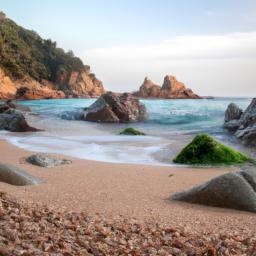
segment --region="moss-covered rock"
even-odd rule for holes
[[[120,131],[120,135],[146,135],[146,134],[136,129],[132,128],[128,128],[124,129],[121,133]]]
[[[251,160],[249,157],[222,144],[215,140],[207,134],[202,134],[196,136],[191,143],[186,146],[173,161],[176,163],[185,164],[200,164],[204,165],[213,164],[230,164],[243,163]]]

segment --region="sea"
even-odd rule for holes
[[[30,107],[32,112],[27,114],[26,117],[31,125],[38,128],[43,129],[43,131],[34,133],[13,133],[5,131],[0,131],[0,138],[8,141],[14,145],[27,150],[46,153],[55,153],[78,158],[83,159],[115,163],[148,164],[151,165],[173,165],[172,160],[184,146],[190,142],[196,134],[207,133],[211,135],[221,142],[238,150],[240,150],[253,156],[256,156],[255,150],[245,147],[231,134],[223,128],[224,117],[225,111],[230,102],[234,102],[244,110],[249,104],[252,98],[216,98],[212,99],[202,99],[198,100],[194,99],[173,99],[169,100],[155,99],[141,99],[140,101],[146,106],[148,113],[148,118],[144,122],[125,124],[114,124],[96,123],[79,120],[80,115],[86,107],[90,106],[96,99],[58,99],[23,101],[18,103]],[[146,136],[132,136],[118,135],[126,127],[132,127],[140,130],[146,133]]]

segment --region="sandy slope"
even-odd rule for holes
[[[27,202],[38,202],[46,204],[59,209],[65,209],[77,211],[84,210],[90,214],[99,213],[103,214],[108,218],[114,217],[120,214],[126,217],[135,217],[143,221],[148,221],[153,218],[162,223],[170,224],[175,227],[180,226],[191,228],[195,230],[206,232],[236,231],[256,231],[256,215],[251,213],[237,211],[233,210],[199,206],[183,203],[173,202],[168,199],[172,193],[182,190],[203,182],[211,178],[226,172],[235,170],[236,169],[220,168],[198,169],[148,166],[142,165],[113,164],[68,158],[74,162],[70,165],[47,169],[33,166],[24,162],[22,158],[28,156],[32,153],[15,147],[4,141],[0,141],[0,162],[12,164],[18,166],[32,174],[44,180],[44,184],[37,186],[17,187],[2,183],[0,183],[0,191],[3,191]]]

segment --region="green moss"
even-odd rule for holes
[[[121,133],[120,131],[120,135],[144,135],[146,134],[142,132],[133,128],[128,128],[124,129]]]
[[[195,137],[192,142],[185,147],[173,161],[176,163],[185,164],[200,164],[204,165],[213,164],[228,164],[243,163],[251,160],[249,157],[222,144],[218,142],[208,135],[206,134],[202,134]]]

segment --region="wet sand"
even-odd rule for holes
[[[91,215],[98,213],[103,215],[107,218],[115,218],[120,215],[126,218],[136,217],[139,220],[147,222],[154,219],[162,224],[166,224],[175,227],[186,227],[201,232],[241,231],[242,232],[256,232],[256,215],[252,213],[211,207],[207,207],[171,201],[169,199],[173,193],[186,189],[229,171],[237,171],[237,168],[195,168],[163,167],[142,165],[124,164],[116,164],[82,160],[69,157],[73,162],[72,164],[47,169],[41,167],[37,167],[24,162],[23,158],[32,154],[31,152],[20,149],[4,141],[0,141],[0,162],[15,165],[46,182],[36,186],[28,186],[20,187],[9,185],[4,183],[0,183],[0,191],[3,191],[16,198],[27,203],[33,202],[45,204],[58,210],[80,211],[82,210],[87,212]]]

